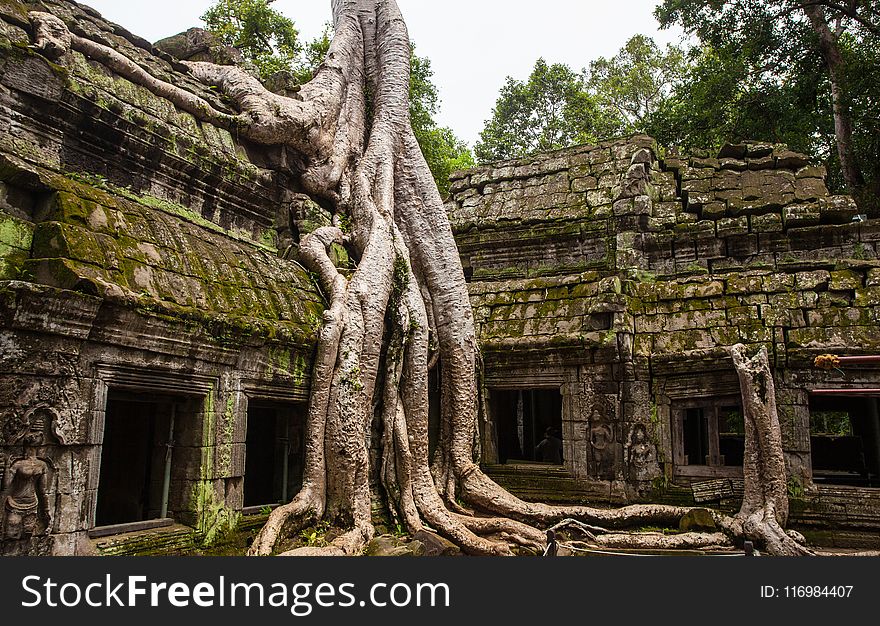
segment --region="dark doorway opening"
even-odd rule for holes
[[[289,501],[301,488],[304,468],[304,443],[302,414],[297,406],[255,401],[249,401],[247,420],[246,453],[244,484],[244,504],[245,508],[270,506]]]
[[[551,459],[554,455],[547,456],[546,447],[538,448],[549,429],[560,444],[554,444],[561,446],[562,434],[562,397],[559,389],[527,389],[525,390],[490,390],[490,408],[498,431],[498,454],[500,463],[523,461],[543,463],[554,463]],[[562,462],[561,453],[556,462]]]
[[[818,483],[880,487],[880,398],[842,395],[826,396],[810,396],[810,435],[813,478]]]
[[[170,481],[170,465],[173,461],[173,433],[176,407],[174,398],[140,395],[110,390],[106,408],[95,521],[97,526],[110,526],[157,519],[167,516]]]

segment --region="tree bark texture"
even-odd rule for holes
[[[729,350],[740,381],[745,430],[744,473],[744,494],[741,509],[734,519],[736,533],[755,540],[772,554],[796,556],[810,553],[790,536],[784,530],[788,517],[788,496],[787,477],[776,403],[775,388],[766,347],[762,347],[754,357],[748,359],[745,346],[737,345]]]
[[[865,186],[865,178],[856,158],[853,136],[853,128],[852,117],[847,103],[844,84],[845,62],[839,44],[838,39],[828,22],[824,7],[819,4],[805,4],[803,8],[818,39],[821,52],[829,73],[835,129],[836,144],[844,178],[851,193],[858,199]]]
[[[334,225],[304,235],[299,247],[300,261],[314,273],[329,303],[318,340],[307,419],[303,487],[291,502],[275,509],[251,546],[251,555],[275,553],[279,542],[306,525],[323,519],[347,530],[327,547],[293,550],[292,555],[358,555],[375,534],[371,513],[371,478],[377,475],[393,517],[411,533],[429,529],[451,540],[471,555],[510,555],[516,547],[542,548],[545,528],[568,518],[610,529],[594,535],[596,545],[707,546],[724,540],[720,535],[691,534],[674,539],[642,534],[628,541],[620,530],[642,526],[677,525],[689,508],[651,504],[609,509],[582,506],[562,507],[521,501],[487,478],[475,461],[478,448],[476,363],[477,348],[471,304],[458,250],[437,188],[411,128],[409,116],[410,41],[395,0],[333,0],[335,36],[326,59],[314,78],[293,98],[277,96],[240,68],[200,62],[186,64],[197,79],[221,90],[236,104],[239,114],[222,113],[196,95],[159,79],[114,49],[70,33],[62,21],[47,13],[31,12],[37,48],[60,62],[73,49],[207,122],[236,130],[240,137],[265,145],[280,145],[296,152],[302,187],[334,208]],[[748,411],[747,501],[737,519],[717,515],[718,524],[730,532],[763,537],[770,552],[795,553],[782,530],[787,513],[784,468],[770,374],[734,351]],[[433,460],[428,451],[428,372],[439,359],[441,365],[441,433]],[[349,278],[336,268],[328,251],[333,244],[346,246],[357,267]],[[377,467],[371,467],[370,450],[376,435],[381,451]]]

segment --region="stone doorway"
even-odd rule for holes
[[[95,522],[97,527],[109,527],[166,518],[171,494],[171,469],[173,461],[174,432],[181,425],[176,398],[144,394],[137,394],[110,390],[107,401],[102,447]]]
[[[548,389],[490,390],[490,408],[497,431],[498,441],[498,459],[500,463],[532,462],[558,465],[562,463],[562,397],[560,389]],[[549,448],[545,445],[538,448],[549,432],[558,442],[552,442]],[[558,446],[558,455],[552,451]]]
[[[244,486],[244,512],[289,501],[301,489],[304,464],[304,416],[298,405],[251,401],[248,405]]]

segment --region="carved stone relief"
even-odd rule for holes
[[[649,440],[646,425],[637,422],[631,429],[625,445],[625,459],[629,480],[636,488],[640,496],[644,495],[650,491],[653,479],[660,474],[656,445]]]
[[[54,412],[46,406],[38,406],[27,413],[23,420],[25,427],[15,440],[15,444],[22,446],[23,455],[16,457],[8,456],[3,463],[3,489],[0,493],[0,508],[2,515],[0,522],[0,537],[5,540],[15,540],[44,535],[49,532],[50,524],[48,493],[54,469],[50,460],[38,455],[48,439]]]
[[[0,417],[0,444],[16,445],[24,432],[29,428],[26,416],[39,412],[44,416],[47,427],[46,435],[51,438],[46,443],[57,443],[61,445],[72,445],[76,443],[83,425],[82,420],[86,414],[79,383],[72,379],[64,381],[41,381],[32,379],[16,378],[3,382],[8,386],[3,402],[12,408]]]
[[[592,394],[588,387],[582,399],[582,415],[586,422],[588,471],[591,478],[604,480],[614,480],[618,472],[616,467],[618,454],[616,397],[608,394]]]

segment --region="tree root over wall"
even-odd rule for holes
[[[225,128],[256,144],[287,147],[305,167],[295,172],[305,190],[334,208],[334,225],[306,234],[300,245],[300,260],[316,275],[329,302],[318,343],[306,429],[306,452],[303,488],[291,502],[274,510],[250,549],[251,555],[271,555],[282,540],[321,519],[348,530],[325,547],[293,550],[294,555],[358,555],[375,534],[371,513],[370,476],[380,477],[393,517],[409,531],[432,530],[474,555],[511,555],[517,546],[543,549],[546,529],[561,522],[583,524],[592,546],[706,548],[750,538],[772,554],[808,554],[808,550],[783,531],[787,515],[786,479],[773,388],[766,350],[748,361],[741,346],[731,352],[741,379],[746,420],[745,498],[741,512],[733,517],[714,514],[722,533],[688,533],[672,537],[627,533],[626,528],[677,525],[689,508],[647,504],[614,509],[551,506],[521,501],[490,480],[473,460],[477,434],[476,339],[467,286],[452,231],[435,184],[412,131],[408,112],[410,40],[395,0],[333,0],[335,36],[326,59],[314,78],[291,99],[268,92],[257,80],[237,67],[195,62],[186,64],[195,78],[224,92],[240,109],[237,115],[219,112],[199,96],[161,80],[114,49],[71,33],[62,21],[47,13],[31,12],[36,48],[60,63],[75,50],[206,122]],[[440,356],[442,403],[440,444],[431,460],[428,448],[428,373]],[[349,278],[335,268],[329,250],[333,244],[345,245],[358,265]],[[369,452],[374,431],[381,433],[379,467],[371,467]]]

